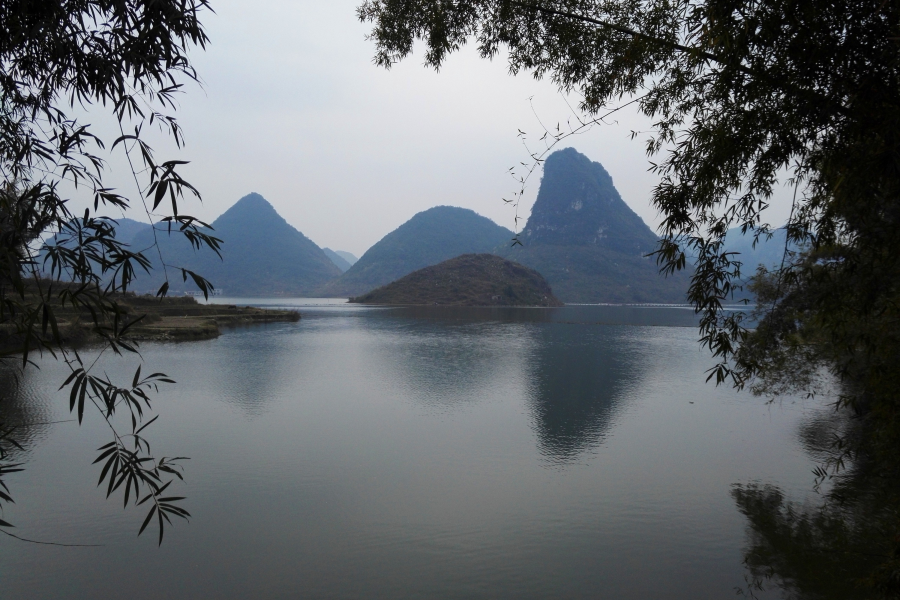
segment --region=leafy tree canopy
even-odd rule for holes
[[[188,515],[165,490],[179,471],[173,460],[154,458],[142,434],[151,402],[150,392],[170,379],[160,373],[142,376],[139,368],[130,381],[119,384],[94,372],[94,366],[62,343],[60,312],[83,318],[108,349],[116,353],[137,351],[126,335],[134,320],[118,303],[138,273],[151,265],[144,252],[136,251],[116,236],[117,223],[107,215],[141,203],[157,228],[177,230],[196,248],[206,246],[218,251],[219,240],[203,229],[206,225],[180,211],[179,203],[186,195],[200,198],[196,189],[178,174],[183,161],[157,159],[144,137],[148,128],[157,127],[180,147],[183,142],[181,129],[172,114],[174,96],[185,83],[197,77],[187,55],[190,47],[204,48],[208,40],[200,22],[208,0],[0,0],[0,303],[0,344],[4,356],[16,356],[24,367],[34,351],[49,352],[65,361],[72,371],[62,388],[70,388],[70,408],[80,422],[92,405],[110,426],[111,441],[99,449],[100,480],[107,485],[107,494],[122,491],[126,506],[130,500],[150,507],[141,531],[152,521],[158,522],[160,540],[170,517]],[[137,196],[130,198],[104,185],[105,162],[103,151],[124,151],[131,165]],[[17,469],[6,454],[16,440],[10,424],[0,424],[0,503],[12,501],[2,476]],[[120,127],[116,139],[105,139],[75,115],[88,113],[94,116],[106,110]],[[211,287],[201,276],[176,267],[172,274],[191,279],[206,293]],[[92,205],[77,216],[70,210],[70,201],[88,199]],[[125,434],[114,416],[124,410],[131,431]],[[53,242],[41,250],[42,240],[51,235]],[[165,283],[158,292],[164,296],[169,286]],[[0,528],[12,526],[0,519]]]

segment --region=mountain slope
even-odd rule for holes
[[[654,260],[645,256],[654,250],[658,238],[621,198],[605,168],[569,147],[553,153],[546,160],[540,189],[527,224],[520,236],[522,246],[505,245],[495,250],[500,255],[535,269],[543,275],[561,300],[568,303],[684,303],[688,282],[688,274],[680,273],[666,278],[659,274]]]
[[[115,233],[115,239],[128,245],[128,250],[135,252],[142,250],[142,247],[136,247],[133,243],[135,237],[144,232],[150,232],[152,228],[149,224],[122,217],[114,220]],[[77,244],[77,227],[71,231],[65,229],[63,233],[58,233],[52,236],[45,241],[38,254],[37,260],[39,268],[44,276],[51,277],[52,264],[44,261],[47,255],[47,247],[59,245],[63,247],[74,248]],[[90,261],[96,273],[100,273],[101,269],[99,264],[94,261]],[[68,223],[74,227],[75,220]],[[68,279],[63,274],[62,279]],[[108,282],[108,276],[104,279]]]
[[[140,233],[145,232],[149,232],[151,227],[149,224],[122,217],[114,220],[114,223],[109,223],[115,227],[115,237],[118,241],[131,244],[136,236]],[[47,239],[45,245],[55,245],[59,243],[61,238],[69,238],[72,232],[68,232],[54,235]],[[63,246],[73,247],[74,243],[68,243]],[[69,225],[73,225],[73,221],[70,221]]]
[[[131,244],[136,236],[140,233],[150,230],[151,226],[147,223],[137,221],[127,218],[120,218],[116,220],[116,239],[127,243]]]
[[[359,260],[356,256],[349,252],[337,250],[336,249],[335,253],[346,261],[351,266]]]
[[[553,245],[547,246],[504,248],[499,250],[498,254],[534,269],[541,273],[552,287],[556,296],[568,304],[589,303],[639,304],[646,303],[685,303],[688,278],[681,274],[667,278],[660,274],[653,258],[645,258],[639,255],[627,255],[596,247],[572,245]]]
[[[739,253],[730,259],[742,261],[742,277],[747,278],[754,275],[758,266],[762,265],[771,270],[779,267],[784,257],[786,237],[786,231],[783,227],[772,231],[772,237],[768,239],[764,236],[760,237],[754,249],[753,244],[754,238],[753,234],[743,235],[740,228],[734,228],[727,231],[724,242],[726,250]],[[791,250],[796,250],[795,246],[791,245]]]
[[[511,231],[468,209],[445,206],[438,206],[419,213],[375,244],[341,277],[323,286],[319,291],[321,295],[335,297],[356,296],[393,281],[414,271],[463,254],[490,252],[499,245],[508,241],[513,235]]]
[[[492,254],[466,254],[413,272],[395,281],[356,298],[351,298],[351,302],[373,304],[418,305],[490,306],[559,306],[563,305],[553,295],[551,288],[538,272]]]
[[[322,249],[328,258],[339,268],[342,273],[347,271],[351,267],[351,263],[347,261],[344,257],[327,247]]]
[[[212,223],[213,235],[223,240],[221,261],[210,249],[196,251],[178,234],[169,235],[162,226],[157,225],[157,238],[166,264],[187,268],[204,276],[227,295],[263,296],[268,295],[308,295],[324,283],[339,276],[341,271],[318,246],[285,221],[261,195],[252,193],[241,199]],[[153,276],[139,278],[136,290],[143,291],[159,287],[164,279],[155,252],[151,251],[146,254],[155,261]],[[169,280],[173,292],[197,288],[189,280],[184,284],[180,271],[169,269]],[[153,231],[143,231],[134,238],[133,245],[138,248],[151,245],[153,237]]]

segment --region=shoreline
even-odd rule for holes
[[[201,341],[220,337],[223,329],[269,323],[297,322],[302,318],[298,310],[261,308],[231,304],[200,304],[192,298],[176,297],[158,298],[151,296],[126,295],[116,299],[124,310],[124,316],[130,319],[141,317],[122,337],[125,341]],[[62,345],[75,348],[102,342],[102,337],[94,331],[95,325],[86,311],[74,310],[68,307],[63,308],[56,305],[55,310]],[[11,323],[0,326],[0,356],[9,356],[23,352],[24,338]],[[39,334],[41,338],[56,345],[56,341]]]

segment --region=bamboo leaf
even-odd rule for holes
[[[151,507],[139,530],[138,536],[140,536],[146,528],[149,523],[153,517],[157,509],[156,503]]]

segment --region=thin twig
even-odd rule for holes
[[[24,542],[42,545],[45,545],[61,547],[102,547],[105,545],[99,544],[67,544],[52,542],[39,541],[21,537],[4,530],[0,528],[0,532],[8,536]]]

